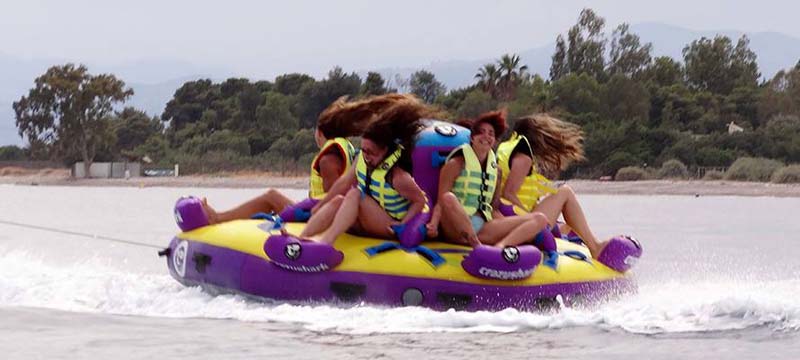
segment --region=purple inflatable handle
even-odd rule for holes
[[[282,268],[287,270],[299,272],[320,272],[332,269],[339,265],[343,259],[343,253],[337,250],[332,245],[306,240],[302,240],[290,235],[273,235],[268,238],[264,245],[264,251],[273,263]]]
[[[280,218],[285,222],[307,222],[311,215],[311,210],[320,200],[316,199],[308,198],[298,203],[285,207],[279,214]]]
[[[556,238],[562,238],[562,234],[560,230],[560,223],[558,222],[556,222],[555,226],[552,227],[551,231],[552,235]]]
[[[555,238],[549,225],[546,225],[545,229],[544,229],[535,236],[533,243],[536,247],[542,251],[546,252],[551,251],[557,251],[557,246],[555,240]]]
[[[467,273],[474,276],[482,278],[501,280],[520,280],[531,276],[535,268],[540,262],[542,258],[542,253],[535,247],[530,245],[526,245],[515,247],[512,246],[503,248],[482,245],[473,249],[465,258],[462,262],[462,266]]]
[[[431,215],[428,211],[425,213],[419,213],[406,223],[398,225],[393,225],[392,228],[394,230],[395,234],[402,245],[407,248],[412,248],[418,246],[425,238],[427,233],[426,224],[430,221]]]
[[[519,215],[515,213],[514,206],[513,204],[500,204],[498,207],[499,212],[503,215],[508,217],[513,216]]]
[[[628,271],[633,266],[634,266],[642,254],[642,248],[640,243],[632,237],[626,236],[618,236],[611,239],[601,252],[597,259],[601,263],[617,271],[622,272]]]
[[[209,221],[203,209],[202,202],[199,198],[192,196],[178,198],[174,208],[174,214],[177,225],[185,232],[193,230],[204,226],[209,225]]]

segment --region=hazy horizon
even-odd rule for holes
[[[635,23],[659,22],[698,31],[709,30],[755,32],[777,32],[800,38],[800,29],[795,20],[800,4],[786,1],[711,1],[701,2],[681,0],[655,3],[632,1],[577,1],[566,4],[541,1],[499,1],[489,4],[473,0],[454,2],[407,1],[396,7],[364,0],[355,0],[319,3],[306,0],[291,2],[232,0],[223,5],[209,0],[160,2],[145,0],[136,3],[87,0],[64,2],[42,0],[0,5],[0,38],[4,44],[0,52],[22,59],[58,59],[112,67],[138,62],[174,62],[176,67],[195,67],[197,72],[226,72],[267,79],[289,72],[305,72],[320,77],[335,65],[352,70],[394,67],[410,67],[451,60],[473,60],[547,45],[576,22],[580,9],[590,7],[607,20],[607,33],[622,22]]]

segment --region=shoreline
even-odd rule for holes
[[[276,188],[306,189],[308,185],[308,176],[288,176],[266,173],[240,173],[209,175],[195,175],[176,177],[136,177],[128,179],[70,179],[68,170],[48,170],[36,173],[0,175],[0,184],[39,186],[125,187],[232,188],[230,189]],[[800,184],[781,184],[716,180],[712,181],[694,180],[653,180],[631,181],[604,181],[573,179],[565,182],[579,194],[630,195],[675,195],[698,196],[758,196],[781,197],[800,197]]]

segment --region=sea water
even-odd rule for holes
[[[639,287],[638,294],[601,304],[574,308],[566,306],[540,314],[510,309],[497,312],[439,312],[421,308],[387,308],[370,305],[288,304],[277,301],[257,301],[237,296],[208,294],[197,288],[185,288],[169,276],[164,259],[155,254],[178,232],[171,213],[175,198],[189,193],[206,196],[216,209],[226,209],[261,193],[253,189],[124,188],[102,187],[47,187],[0,185],[0,359],[52,359],[253,358],[346,359],[465,358],[528,359],[532,358],[699,359],[719,358],[800,359],[800,226],[800,198],[586,195],[579,198],[593,228],[600,238],[629,233],[641,241],[645,252],[634,271]],[[300,199],[304,190],[284,190],[291,198]]]

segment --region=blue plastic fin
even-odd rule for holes
[[[399,248],[399,244],[395,242],[390,241],[365,249],[365,251],[369,257],[373,256],[383,252]]]

